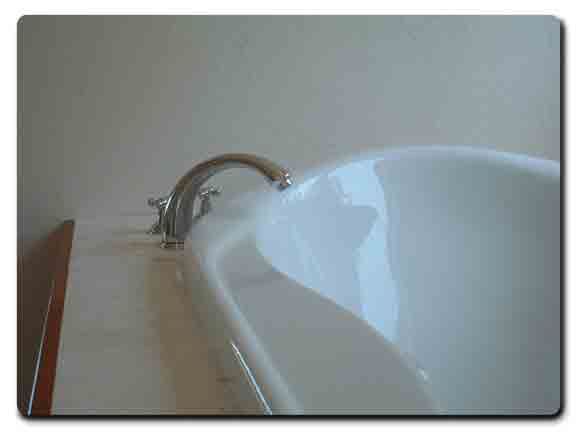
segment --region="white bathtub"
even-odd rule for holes
[[[296,184],[281,194],[265,189],[225,205],[215,204],[215,210],[192,228],[186,247],[186,272],[195,310],[205,329],[215,357],[230,378],[230,386],[244,412],[283,414],[555,414],[560,408],[561,257],[560,232],[561,203],[559,163],[517,155],[452,147],[418,147],[361,155],[296,177]]]

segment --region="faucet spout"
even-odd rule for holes
[[[277,164],[269,160],[255,155],[239,153],[230,153],[221,155],[207,160],[195,166],[178,181],[167,200],[161,227],[163,236],[162,246],[166,248],[182,248],[186,236],[193,221],[201,216],[194,214],[194,204],[204,183],[210,178],[221,171],[236,167],[244,167],[252,169],[264,176],[273,187],[280,191],[284,190],[292,184],[292,179],[289,171]]]

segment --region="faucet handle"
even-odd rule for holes
[[[211,197],[215,196],[219,196],[221,193],[221,189],[217,187],[212,186],[208,186],[200,189],[198,193],[198,197],[200,201],[200,207],[199,216],[202,216],[209,212],[212,208]]]
[[[168,202],[168,197],[161,197],[159,198],[149,198],[147,202],[149,207],[155,208],[158,212],[158,219],[150,228],[147,233],[151,235],[156,234],[160,234],[162,231],[162,222],[165,209]]]
[[[200,189],[198,194],[200,198],[202,198],[208,196],[217,196],[221,194],[221,190],[219,187],[211,186],[206,186],[208,187],[203,187]]]
[[[147,202],[149,207],[155,208],[155,209],[159,210],[164,209],[167,203],[168,199],[168,197],[161,197],[159,198],[149,198]]]

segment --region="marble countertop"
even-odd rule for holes
[[[77,220],[72,247],[53,398],[52,413],[56,415],[70,414],[137,415],[152,414],[209,415],[238,413],[223,383],[224,379],[211,357],[203,334],[192,313],[190,293],[184,288],[180,266],[181,253],[158,248],[159,237],[144,233],[154,217],[148,215],[108,217],[91,220]]]

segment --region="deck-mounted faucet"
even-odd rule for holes
[[[292,184],[290,172],[271,161],[254,155],[237,153],[239,154],[225,154],[205,161],[195,166],[180,179],[168,197],[155,200],[149,200],[149,204],[159,210],[159,220],[149,232],[154,233],[162,233],[162,247],[173,249],[182,248],[187,234],[193,221],[203,215],[210,210],[210,197],[218,193],[217,188],[203,188],[203,184],[211,177],[221,171],[235,167],[244,167],[251,168],[265,176],[272,185],[279,190],[283,190]],[[198,198],[200,202],[200,210],[194,215],[194,204]]]

